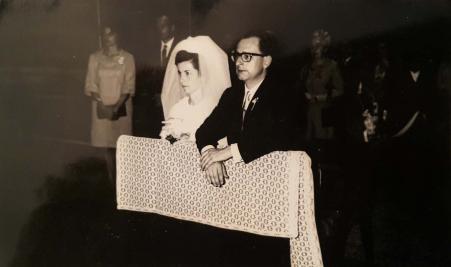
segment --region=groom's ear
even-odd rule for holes
[[[266,55],[268,56],[264,56],[263,59],[263,65],[266,70],[271,64],[272,62],[272,56],[270,55]]]

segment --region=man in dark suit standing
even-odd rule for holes
[[[157,18],[157,28],[160,35],[160,50],[159,56],[161,69],[165,70],[168,60],[174,48],[177,43],[175,36],[175,25],[171,19],[167,15],[163,15]]]
[[[409,255],[420,255],[425,252],[435,258],[435,253],[441,249],[443,230],[447,228],[443,223],[443,215],[440,207],[442,202],[438,193],[443,180],[449,178],[438,172],[437,157],[434,145],[436,140],[433,132],[432,121],[436,116],[435,107],[436,99],[435,68],[433,62],[425,51],[412,47],[410,52],[405,55],[404,64],[400,66],[398,74],[394,77],[387,95],[388,125],[387,130],[391,138],[388,155],[390,163],[390,171],[388,175],[387,188],[394,214],[390,214],[397,235],[395,241],[390,241],[404,250],[400,252]],[[418,240],[422,247],[414,246],[406,240]]]
[[[174,48],[178,41],[176,34],[176,27],[173,21],[168,15],[160,15],[156,21],[156,27],[159,37],[151,41],[149,49],[144,61],[137,72],[137,90],[135,98],[134,130],[134,134],[138,136],[150,137],[155,138],[159,138],[159,133],[161,129],[161,123],[164,119],[161,101],[161,90],[164,78],[167,63]]]
[[[275,45],[275,38],[268,32],[261,33],[250,33],[241,38],[232,54],[232,58],[235,63],[237,77],[245,83],[233,86],[225,91],[222,96],[220,102],[196,133],[197,146],[201,152],[201,165],[211,183],[215,186],[223,186],[227,175],[223,162],[230,159],[237,163],[243,161],[247,163],[270,152],[278,150],[285,150],[292,139],[288,131],[289,123],[287,111],[287,104],[282,101],[282,90],[268,76],[268,69],[272,63]],[[215,148],[217,141],[226,137],[227,145],[223,148]]]
[[[404,190],[408,187],[413,187],[411,191],[404,194],[413,194],[409,197],[416,198],[419,192],[414,190],[424,191],[423,177],[427,174],[426,163],[424,156],[429,157],[428,153],[430,125],[430,119],[433,115],[432,109],[435,92],[435,75],[433,69],[427,61],[425,56],[418,51],[414,51],[405,56],[404,64],[400,66],[390,82],[390,88],[387,93],[386,106],[388,111],[387,122],[387,129],[388,135],[393,137],[391,141],[392,150],[390,154],[394,157],[393,162],[394,170],[399,176],[400,185]],[[403,196],[401,200],[407,200],[407,196]]]

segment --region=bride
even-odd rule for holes
[[[161,132],[160,137],[171,141],[184,140],[195,141],[195,132],[209,115],[217,104],[224,90],[231,86],[227,56],[223,50],[218,46],[207,36],[198,36],[196,37],[190,37],[180,42],[174,49],[169,60],[164,79],[162,93],[162,101],[165,118]]]

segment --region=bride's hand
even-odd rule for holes
[[[161,122],[165,125],[162,128],[162,132],[166,132],[168,134],[166,135],[171,135],[176,138],[180,138],[180,136],[182,132],[182,120],[177,118],[170,118],[167,120]]]

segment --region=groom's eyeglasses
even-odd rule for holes
[[[232,51],[231,56],[232,61],[236,62],[239,58],[244,62],[250,62],[254,56],[257,56],[264,57],[268,55],[253,53],[249,53],[247,52],[241,53],[234,51]]]

